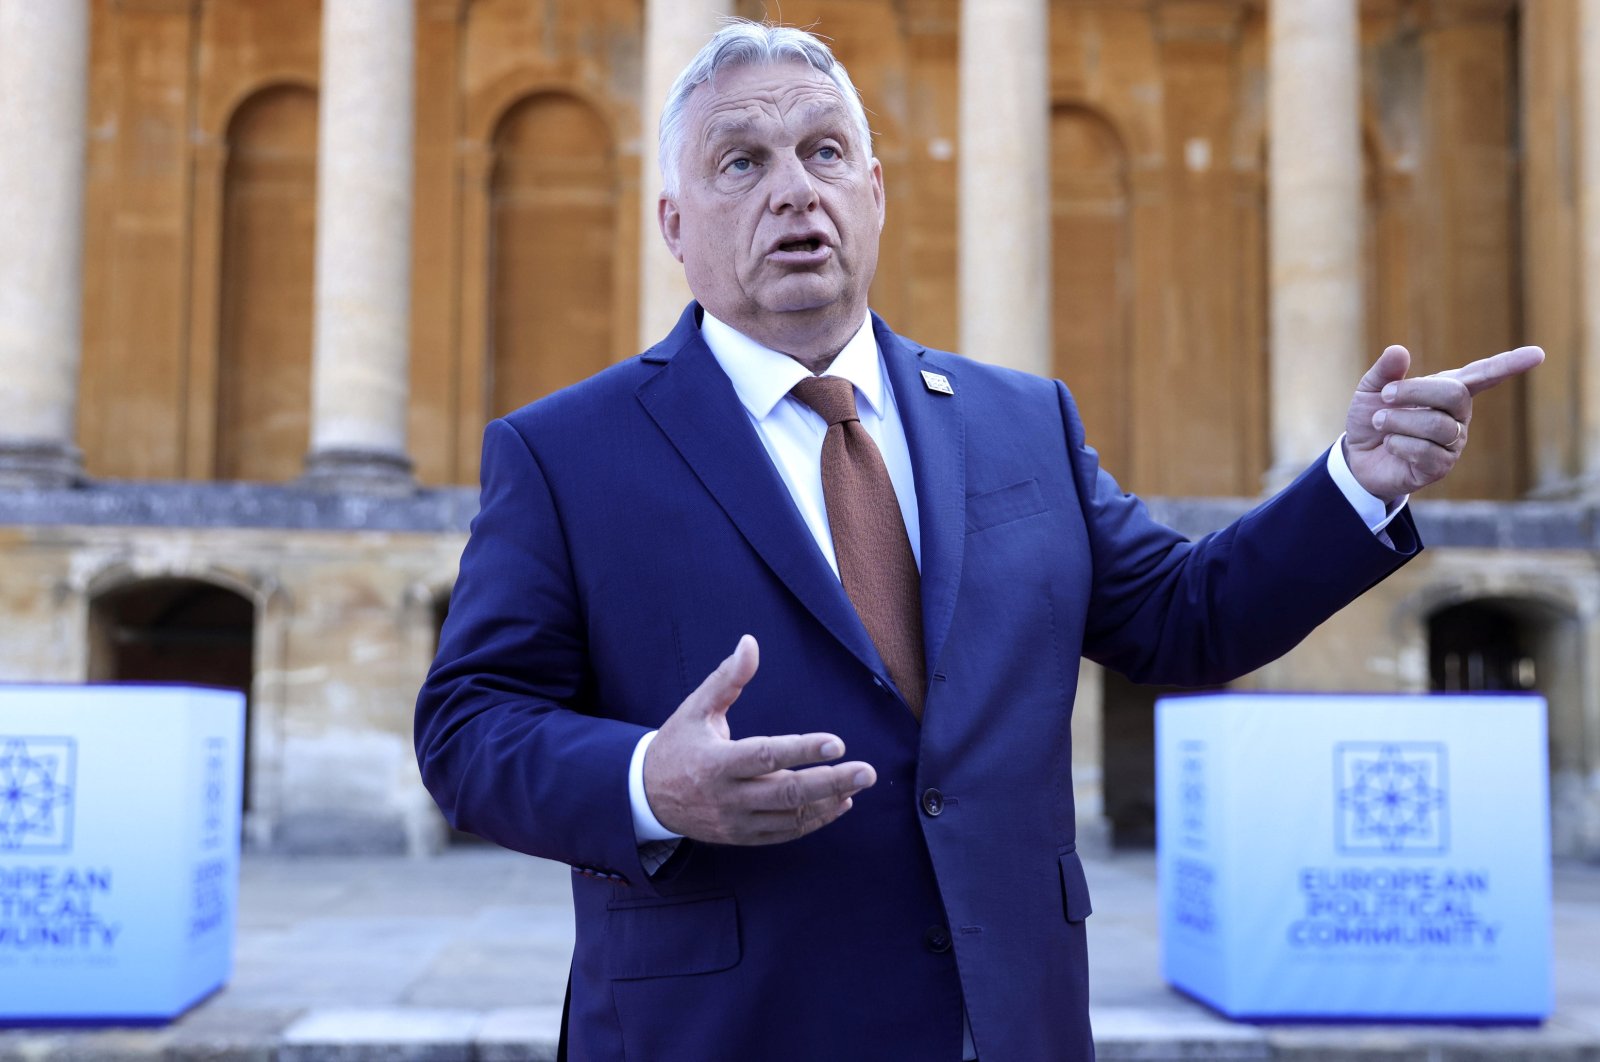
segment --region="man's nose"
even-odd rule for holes
[[[771,172],[769,192],[769,208],[775,213],[782,213],[788,210],[804,212],[814,207],[818,201],[817,192],[812,176],[802,160],[796,156],[788,156],[774,166]]]

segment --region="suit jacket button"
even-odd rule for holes
[[[935,925],[928,928],[924,935],[924,942],[927,949],[932,953],[941,954],[949,951],[951,947],[951,937],[946,927]]]
[[[932,818],[940,815],[944,808],[944,797],[938,788],[927,788],[921,796],[921,807],[925,814]]]

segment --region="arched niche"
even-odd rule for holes
[[[1493,691],[1529,692],[1559,685],[1564,675],[1576,675],[1581,647],[1581,630],[1576,616],[1538,598],[1477,598],[1441,607],[1427,617],[1430,689],[1439,692],[1470,692]]]
[[[1588,672],[1585,654],[1592,638],[1579,614],[1565,603],[1533,596],[1496,595],[1453,600],[1432,610],[1425,619],[1430,689],[1436,692],[1534,692],[1547,700],[1552,794],[1551,823],[1555,854],[1591,856],[1596,821],[1600,821],[1600,799],[1596,796],[1590,752],[1594,726],[1585,710],[1594,693],[1585,689]]]
[[[224,479],[279,481],[292,479],[301,472],[309,441],[316,182],[317,100],[314,91],[297,85],[278,85],[259,90],[241,102],[228,125],[226,162],[223,177],[215,421],[215,476]]]
[[[588,103],[569,93],[537,92],[510,106],[497,124],[491,142],[492,166],[489,188],[489,356],[487,360],[489,416],[499,416],[600,370],[612,361],[614,261],[619,203],[615,146],[605,121]]]
[[[1561,768],[1564,749],[1570,752],[1576,765],[1581,754],[1585,629],[1580,615],[1566,604],[1535,596],[1489,595],[1444,602],[1427,614],[1425,621],[1428,650],[1429,688],[1436,692],[1539,692],[1549,701],[1554,767]]]
[[[1054,106],[1051,117],[1053,372],[1071,387],[1085,422],[1088,438],[1110,470],[1127,475],[1133,460],[1135,405],[1132,394],[1132,252],[1128,156],[1119,135],[1107,120],[1091,108],[1071,104]]]
[[[255,675],[256,607],[251,599],[231,589],[193,578],[159,577],[121,583],[94,596],[89,600],[88,677],[91,682],[145,682],[211,686],[240,690],[246,697],[243,801],[247,812],[251,807],[252,753],[250,706]]]

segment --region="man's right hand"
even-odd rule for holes
[[[758,647],[754,638],[745,634],[735,649],[664,723],[646,751],[643,769],[645,795],[660,825],[687,838],[714,843],[748,845],[778,843],[798,838],[833,821],[850,809],[853,795],[876,782],[875,770],[866,762],[826,763],[844,754],[843,741],[831,734],[759,736],[732,741],[725,714],[758,668]]]

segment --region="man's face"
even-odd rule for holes
[[[798,353],[780,341],[822,337],[849,328],[837,341],[841,346],[865,316],[868,289],[876,268],[879,235],[885,217],[881,167],[861,138],[839,89],[824,74],[801,62],[727,69],[697,88],[689,101],[677,197],[660,201],[660,223],[669,248],[684,265],[691,292],[709,312],[741,331],[777,349]]]

